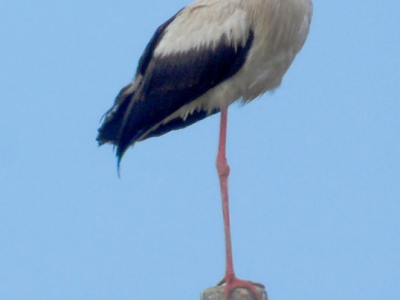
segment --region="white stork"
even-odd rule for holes
[[[217,169],[220,181],[223,209],[226,250],[226,272],[221,284],[225,282],[225,299],[229,298],[230,293],[237,287],[246,287],[259,299],[253,283],[236,278],[233,267],[228,204],[227,182],[229,171],[225,153],[227,114],[228,106],[239,99],[245,103],[279,86],[283,76],[306,40],[309,30],[313,9],[312,0],[198,0],[182,9],[158,28],[148,44],[140,60],[134,79],[119,92],[113,106],[105,115],[97,137],[98,144],[111,143],[117,147],[118,167],[124,154],[129,147],[140,141],[186,127],[211,115],[221,112],[219,147],[217,157]]]

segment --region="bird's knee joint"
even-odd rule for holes
[[[217,161],[216,165],[218,174],[219,176],[228,177],[230,173],[230,168],[226,161],[220,162],[221,161]]]

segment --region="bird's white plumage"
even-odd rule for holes
[[[168,26],[164,35],[154,53],[155,56],[163,56],[171,54],[193,50],[197,50],[202,47],[214,49],[220,41],[223,34],[232,45],[245,44],[249,31],[248,17],[246,11],[240,8],[238,0],[229,1],[223,0],[198,0],[187,6],[181,11],[172,23]]]

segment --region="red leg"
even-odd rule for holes
[[[229,208],[228,185],[228,178],[230,171],[229,165],[227,164],[226,153],[226,143],[227,121],[227,108],[221,109],[221,118],[220,129],[219,144],[216,164],[219,177],[221,193],[224,225],[226,252],[226,270],[225,277],[220,284],[225,283],[224,300],[228,300],[230,295],[233,291],[235,289],[240,287],[248,289],[254,296],[258,300],[262,300],[252,282],[238,279],[235,275],[233,265],[232,246],[230,229]]]

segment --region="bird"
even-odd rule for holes
[[[233,266],[229,212],[228,179],[230,171],[226,156],[227,115],[229,106],[236,101],[247,103],[280,86],[283,77],[305,42],[309,33],[313,10],[312,0],[196,0],[180,10],[156,29],[139,60],[135,75],[131,82],[122,88],[116,97],[113,105],[103,116],[97,137],[99,145],[110,143],[116,148],[117,164],[119,173],[121,160],[128,148],[138,142],[189,126],[212,115],[220,113],[220,123],[218,149],[216,164],[220,185],[224,224],[226,265],[225,274],[219,285],[224,285],[224,299],[228,300],[233,290],[239,287],[248,289],[256,299],[261,300],[253,282],[237,278]]]

